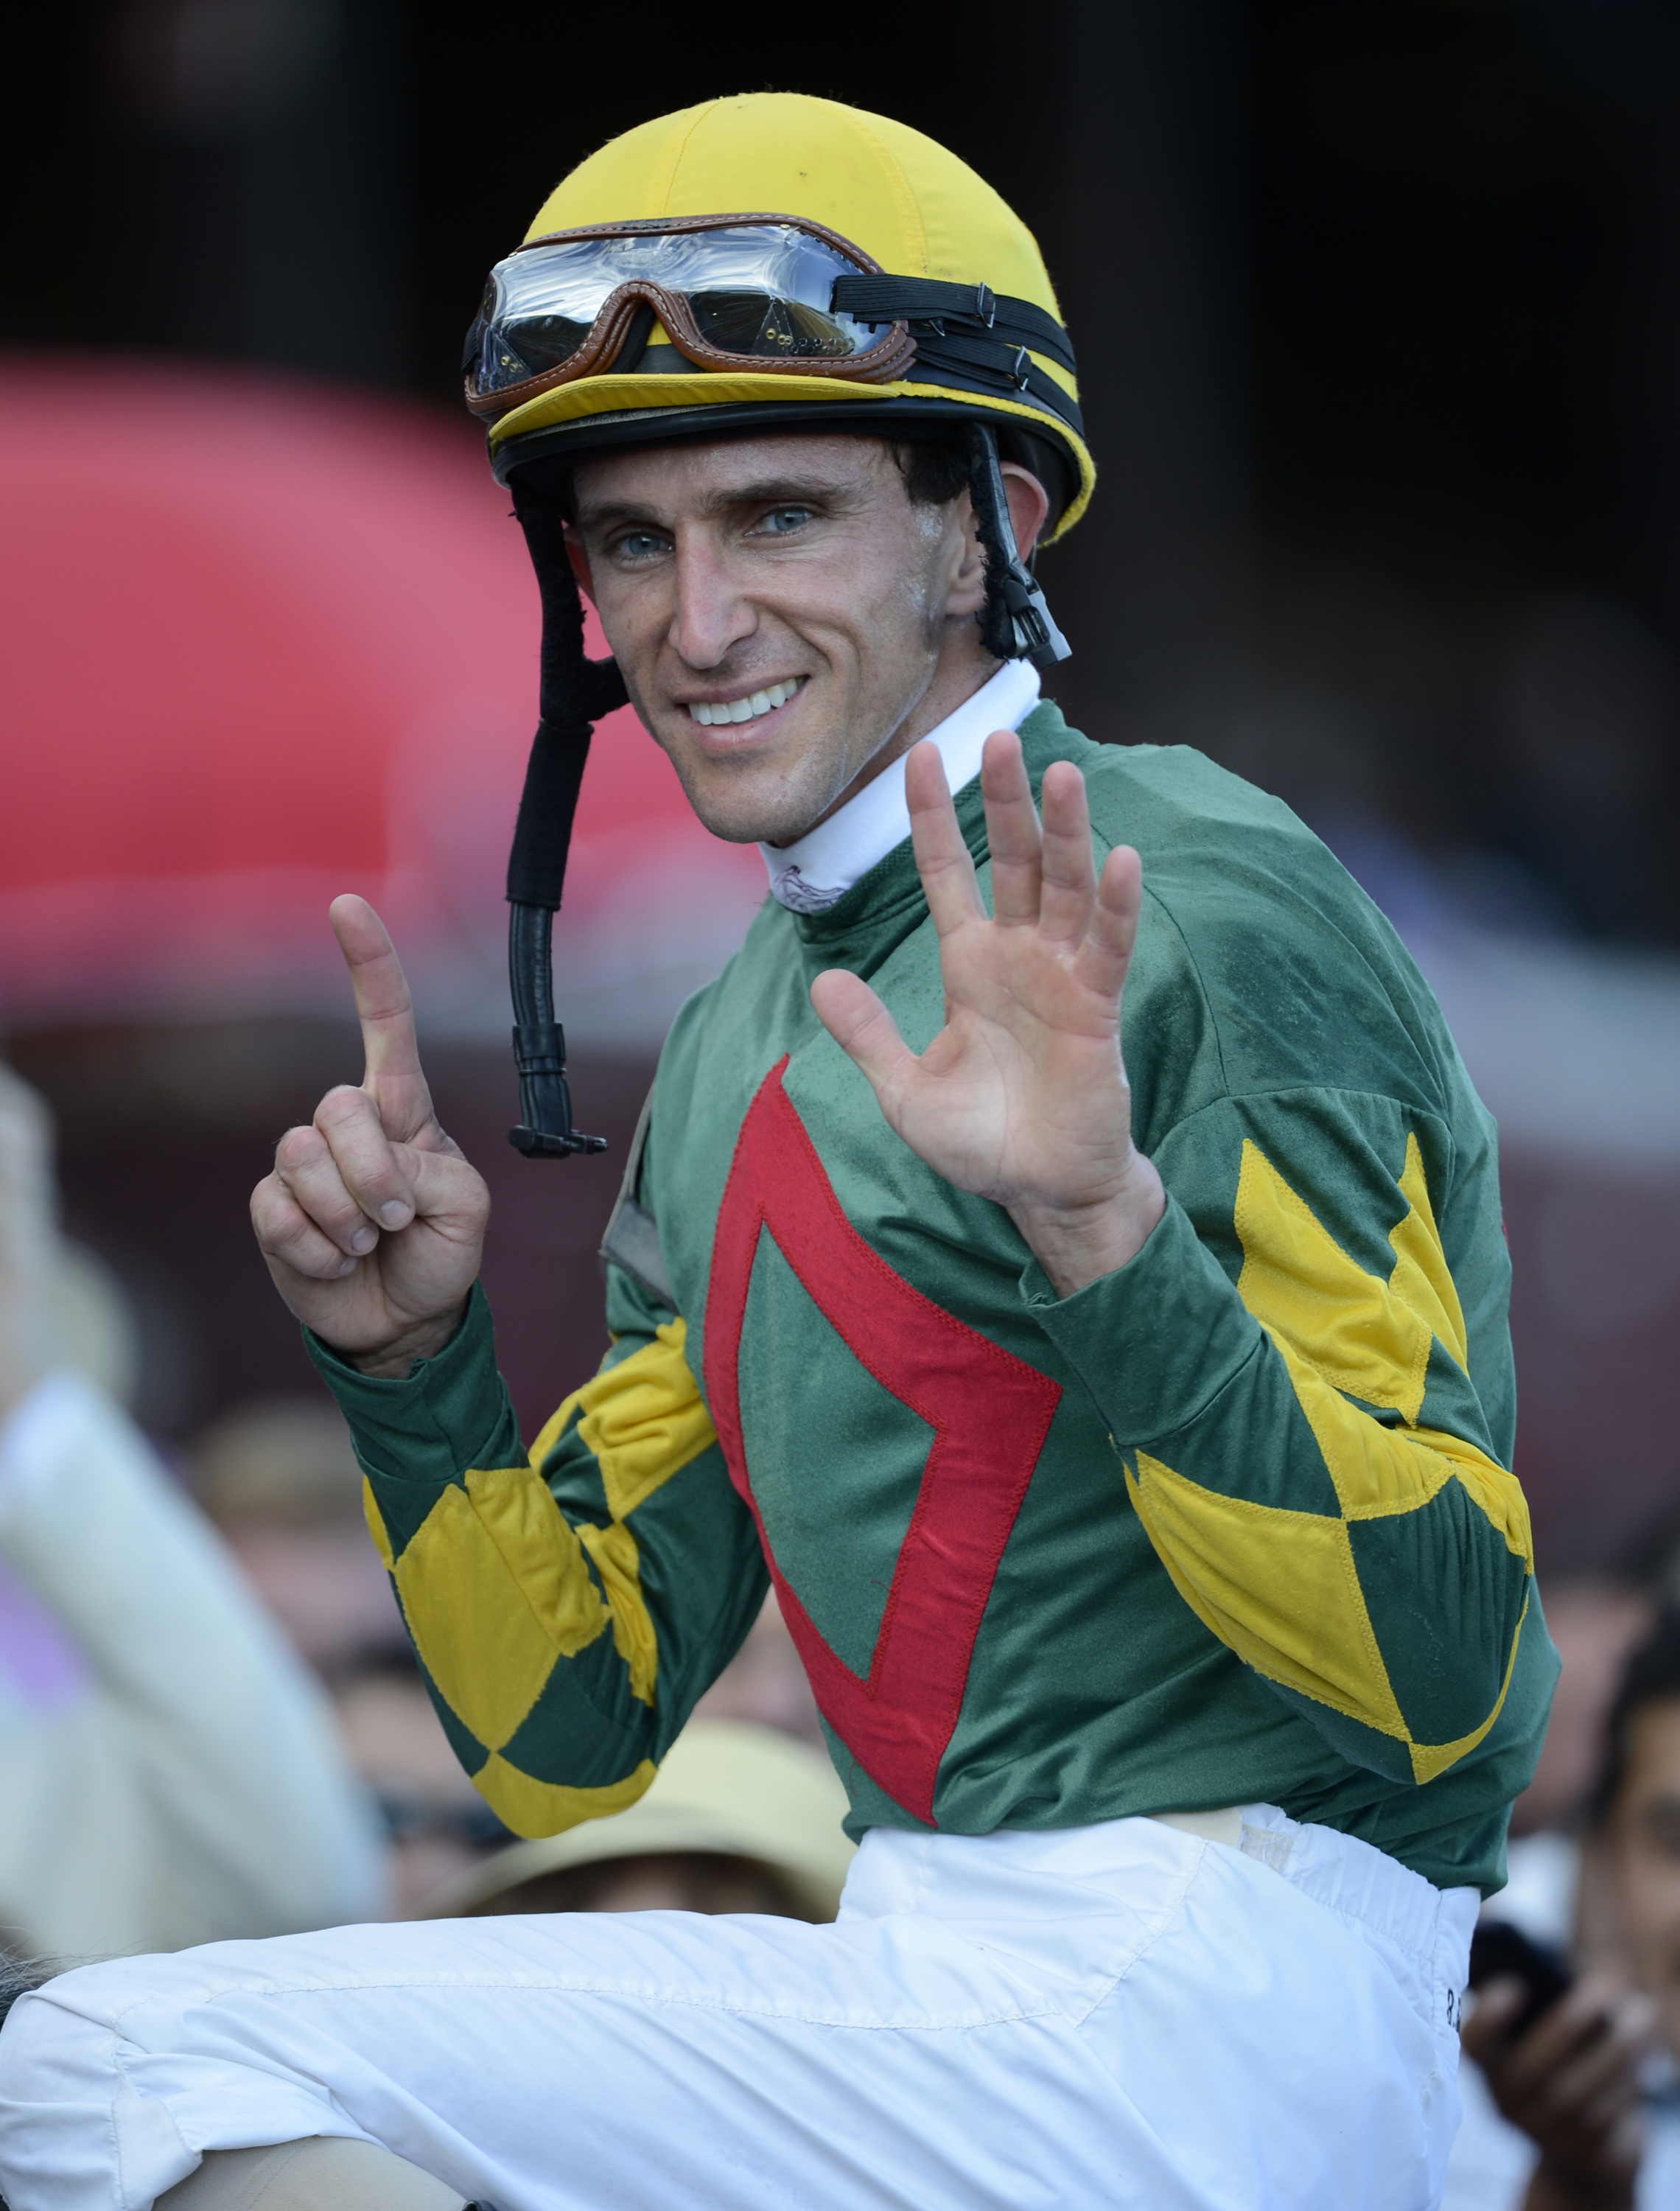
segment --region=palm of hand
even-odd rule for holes
[[[1120,847],[1097,875],[1082,775],[1068,763],[1054,764],[1044,778],[1042,829],[1016,737],[1002,731],[988,738],[982,778],[992,858],[994,912],[988,914],[934,747],[917,747],[907,761],[907,787],[917,861],[940,942],[946,1023],[921,1056],[909,1051],[880,998],[856,976],[834,970],[817,978],[812,999],[820,1019],[869,1080],[886,1119],[913,1150],[948,1182],[1005,1205],[1062,1294],[1127,1261],[1140,1246],[1165,1207],[1158,1175],[1132,1144],[1130,1099],[1120,1047],[1120,1001],[1135,937],[1142,885],[1137,853]]]
[[[1007,1206],[1023,1202],[1079,1204],[1116,1187],[1129,1148],[1129,1099],[1121,1056],[1117,1000],[1093,988],[1077,971],[1073,953],[1034,930],[966,917],[940,944],[947,1020],[922,1055],[902,1070],[881,1100],[890,1123],[911,1148],[956,1186]]]

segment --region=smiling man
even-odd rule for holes
[[[545,601],[543,713],[510,873],[524,1150],[577,1150],[544,963],[589,718],[626,693],[715,834],[763,845],[771,892],[734,960],[674,1023],[607,1239],[608,1355],[527,1448],[501,1384],[479,1273],[485,1187],[432,1114],[396,954],[360,899],[334,907],[367,1042],[367,1075],[287,1136],[252,1206],[263,1251],[354,1433],[378,1544],[445,1726],[484,1797],[521,1833],[546,1834],[632,1803],[774,1587],[821,1709],[861,1845],[834,1926],[649,1911],[360,1929],[82,1969],[22,1999],[0,2038],[0,2179],[15,2211],[479,2202],[507,2211],[1134,2206],[1140,2211],[1427,2211],[1456,2117],[1457,2011],[1477,1897],[1502,1882],[1508,1807],[1532,1768],[1553,1673],[1510,1457],[1514,1408],[1493,1135],[1428,991],[1382,918],[1288,810],[1186,751],[1093,746],[1037,694],[1062,645],[1026,561],[1091,496],[1070,347],[1034,243],[980,179],[914,131],[822,101],[763,94],[661,119],[603,148],[563,184],[493,279],[468,344],[468,388],[529,542]],[[615,667],[583,661],[579,585],[596,604]]]

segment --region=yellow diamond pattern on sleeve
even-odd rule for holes
[[[656,1329],[653,1339],[625,1360],[605,1368],[565,1401],[531,1446],[531,1463],[540,1469],[576,1414],[578,1434],[598,1463],[608,1510],[615,1522],[625,1520],[675,1473],[716,1440],[716,1433],[685,1357],[686,1323],[679,1318]]]
[[[1269,1506],[1203,1488],[1140,1451],[1136,1481],[1127,1478],[1135,1506],[1179,1592],[1215,1635],[1262,1675],[1403,1742],[1408,1736],[1367,1614],[1345,1520]]]
[[[662,1325],[644,1345],[605,1369],[565,1402],[541,1433],[525,1466],[468,1469],[444,1488],[402,1552],[396,1555],[370,1487],[364,1494],[369,1527],[396,1588],[418,1654],[451,1712],[493,1755],[473,1778],[499,1814],[519,1832],[545,1832],[634,1801],[652,1775],[650,1763],[604,1788],[570,1788],[526,1774],[500,1754],[530,1713],[558,1661],[572,1658],[609,1630],[632,1695],[650,1708],[656,1699],[659,1641],[641,1586],[639,1548],[625,1520],[716,1439],[684,1354],[684,1323]],[[611,1520],[605,1526],[571,1521],[557,1505],[541,1469],[572,1429],[595,1460]]]
[[[572,1656],[606,1630],[611,1615],[596,1590],[577,1538],[538,1476],[529,1468],[468,1473],[465,1487],[446,1487],[423,1524],[395,1564],[394,1579],[419,1656],[451,1710],[480,1742],[494,1752],[508,1742],[531,1709],[557,1657]]]
[[[556,1834],[591,1818],[602,1817],[625,1809],[638,1800],[654,1779],[657,1769],[651,1760],[643,1760],[628,1776],[614,1783],[595,1787],[576,1787],[541,1781],[496,1754],[472,1776],[474,1785],[496,1814],[514,1833],[530,1838]]]
[[[1389,1284],[1367,1273],[1339,1246],[1252,1140],[1244,1140],[1235,1215],[1245,1257],[1237,1292],[1276,1344],[1326,1463],[1346,1519],[1409,1512],[1429,1502],[1447,1479],[1456,1476],[1515,1554],[1532,1567],[1527,1505],[1514,1478],[1476,1447],[1455,1436],[1417,1426],[1431,1342],[1437,1337],[1460,1364],[1465,1355],[1464,1323],[1429,1205],[1416,1136],[1409,1134],[1400,1188],[1410,1209],[1391,1237],[1398,1259]],[[1407,1430],[1391,1431],[1346,1402],[1342,1391],[1402,1414]]]
[[[1329,1383],[1369,1403],[1389,1408],[1414,1421],[1422,1406],[1431,1338],[1429,1323],[1388,1285],[1364,1271],[1345,1253],[1251,1139],[1243,1140],[1234,1219],[1245,1257],[1237,1287],[1243,1302],[1271,1335],[1286,1342]]]
[[[1405,1166],[1398,1184],[1401,1193],[1408,1200],[1409,1211],[1390,1234],[1397,1260],[1388,1284],[1391,1294],[1422,1319],[1461,1368],[1468,1364],[1466,1330],[1458,1293],[1447,1264],[1427,1188],[1421,1150],[1415,1132],[1408,1131]]]
[[[1452,1742],[1420,1743],[1405,1723],[1362,1585],[1351,1534],[1356,1524],[1422,1512],[1455,1480],[1513,1556],[1532,1572],[1527,1505],[1514,1477],[1473,1444],[1448,1432],[1417,1426],[1434,1342],[1462,1365],[1466,1336],[1459,1299],[1440,1243],[1416,1136],[1409,1133],[1397,1189],[1408,1208],[1389,1237],[1396,1263],[1387,1282],[1358,1266],[1252,1139],[1244,1138],[1233,1215],[1244,1259],[1237,1287],[1242,1300],[1271,1339],[1332,1481],[1340,1515],[1286,1509],[1201,1484],[1140,1449],[1127,1484],[1139,1517],[1180,1594],[1218,1639],[1267,1679],[1406,1747],[1415,1780],[1431,1780],[1481,1743],[1497,1717],[1509,1685],[1526,1606],[1511,1639],[1498,1693],[1478,1725]],[[1394,1411],[1405,1425],[1390,1427],[1364,1407]]]

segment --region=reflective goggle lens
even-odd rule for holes
[[[702,340],[718,351],[781,360],[847,357],[869,350],[881,342],[879,330],[833,312],[830,303],[836,278],[857,273],[857,265],[823,241],[789,225],[765,223],[680,233],[635,233],[600,239],[561,239],[519,251],[495,266],[468,343],[467,370],[474,396],[485,397],[559,367],[585,343],[604,305],[620,286],[638,279],[684,295]]]

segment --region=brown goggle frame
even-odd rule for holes
[[[478,416],[500,415],[556,387],[597,373],[607,373],[625,342],[638,305],[650,305],[675,348],[704,369],[758,374],[818,376],[850,381],[885,382],[901,375],[916,359],[916,346],[905,321],[895,321],[875,346],[851,355],[777,359],[717,348],[702,337],[684,294],[636,278],[619,286],[605,299],[584,342],[567,360],[550,370],[486,394],[475,394],[467,379],[466,404]],[[844,237],[812,221],[780,214],[752,212],[623,221],[561,230],[527,241],[515,251],[523,252],[560,242],[637,234],[692,233],[740,226],[783,225],[820,240],[848,259],[865,276],[886,273]]]

